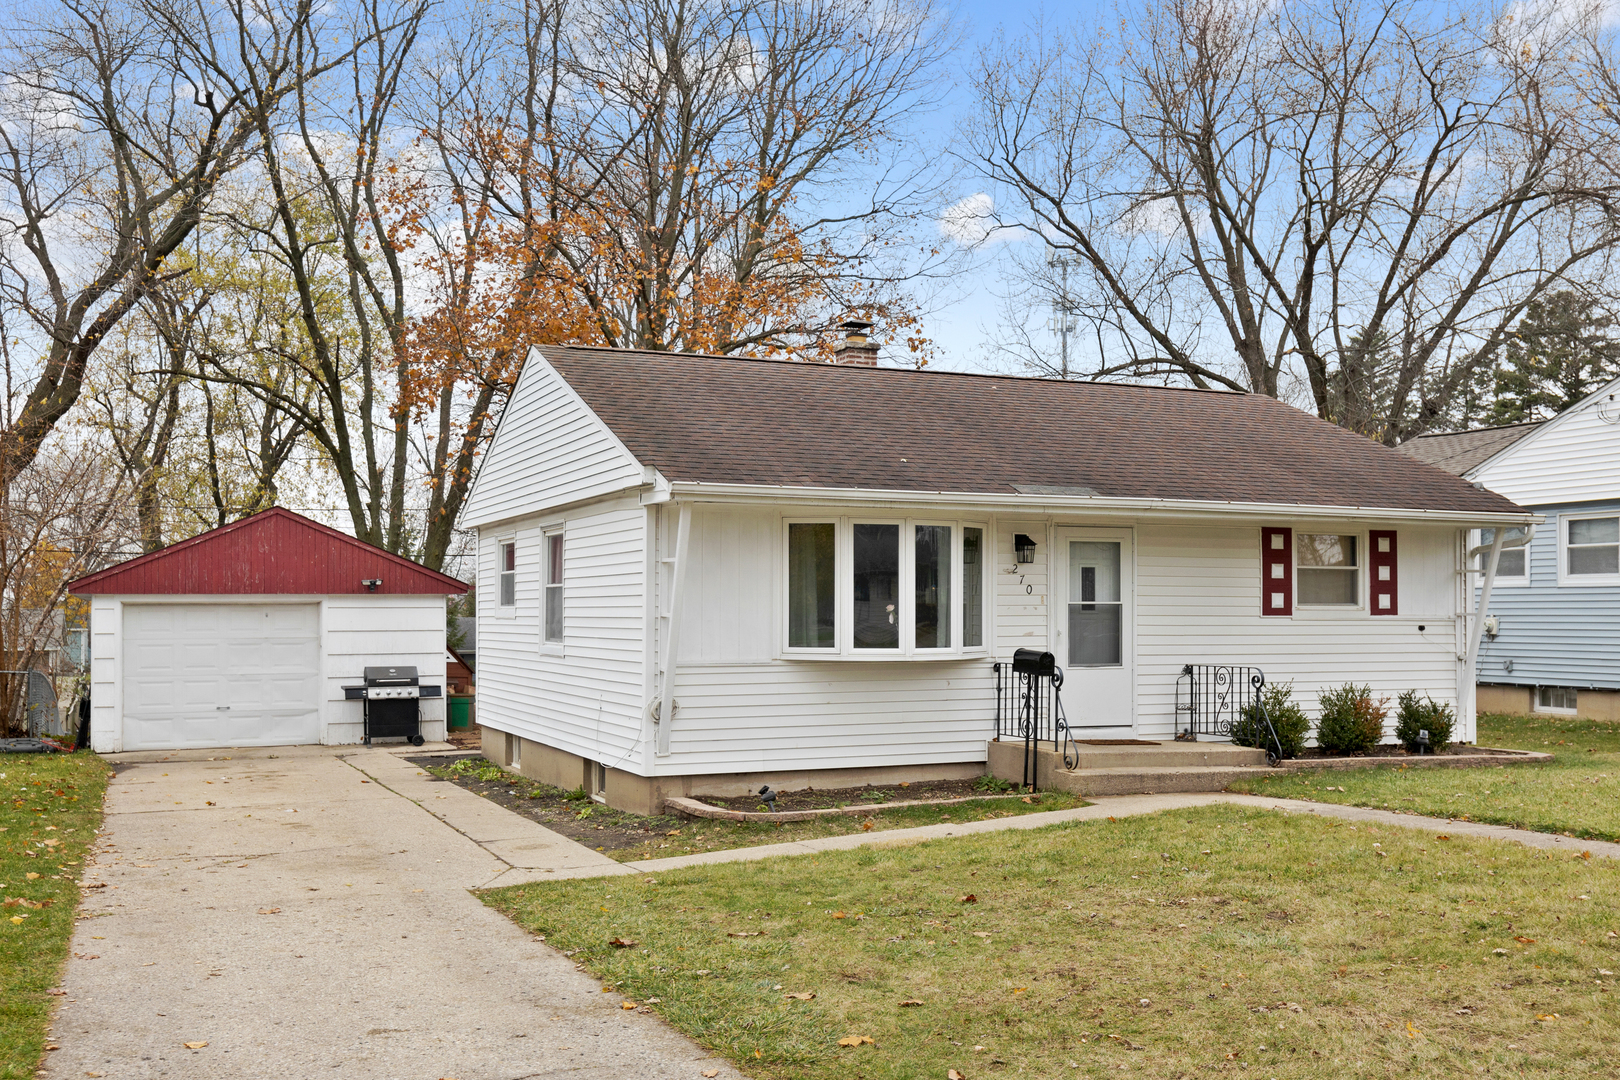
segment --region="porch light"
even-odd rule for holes
[[[382,583],[381,579],[362,579],[361,584],[366,588],[368,592],[376,592]]]
[[[1015,534],[1014,542],[1016,562],[1020,564],[1029,563],[1033,561],[1036,544],[1035,540],[1025,534]]]

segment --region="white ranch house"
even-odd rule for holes
[[[1081,738],[1172,739],[1177,732],[1176,679],[1189,662],[1258,665],[1270,682],[1290,682],[1309,713],[1319,690],[1352,680],[1391,696],[1412,688],[1459,706],[1459,740],[1474,739],[1465,546],[1469,530],[1532,523],[1534,515],[1500,496],[1260,395],[545,345],[532,352],[469,498],[463,521],[478,532],[479,711],[487,755],[540,780],[589,790],[613,805],[653,813],[673,794],[738,794],[767,782],[780,789],[980,775],[995,731],[994,664],[1020,647],[1052,651],[1065,670],[1064,709]]]

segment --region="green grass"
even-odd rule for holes
[[[90,753],[0,755],[0,884],[0,1013],[0,1080],[33,1078],[45,1048],[45,1034],[54,1001],[45,991],[55,986],[65,961],[79,895],[77,877],[99,824],[108,768]]]
[[[1233,784],[1232,789],[1266,795],[1406,811],[1418,814],[1491,823],[1591,839],[1620,840],[1620,723],[1547,717],[1489,714],[1479,717],[1479,745],[1549,752],[1554,760],[1547,764],[1448,768],[1411,768],[1395,765],[1363,770],[1303,770]]]
[[[485,899],[600,978],[621,998],[651,1009],[757,1078],[900,1080],[997,1076],[1201,1076],[1207,1072],[1266,1078],[1515,1075],[1612,1075],[1620,1054],[1620,1014],[1612,972],[1620,969],[1620,863],[1392,827],[1371,827],[1236,806],[1218,806],[1129,819],[693,868],[646,877],[539,883],[488,893]],[[873,1043],[840,1047],[849,1036]]]

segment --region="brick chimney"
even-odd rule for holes
[[[867,332],[873,324],[867,322],[851,320],[840,325],[846,334],[845,339],[836,346],[834,353],[833,362],[837,364],[867,366],[876,367],[878,355],[878,344],[868,341]]]

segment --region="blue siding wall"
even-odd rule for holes
[[[1568,511],[1583,514],[1612,510],[1620,514],[1620,502],[1533,507],[1548,518],[1531,542],[1529,552],[1529,586],[1494,586],[1489,612],[1500,620],[1501,630],[1497,639],[1482,638],[1476,676],[1480,683],[1611,688],[1620,689],[1620,586],[1558,586],[1560,515]],[[1511,673],[1504,665],[1511,660]]]

